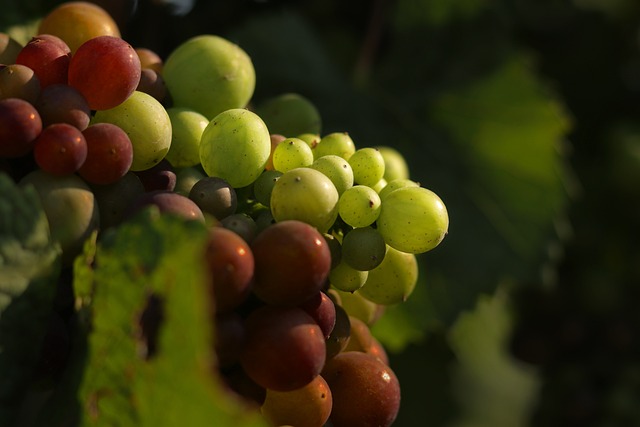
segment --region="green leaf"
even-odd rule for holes
[[[78,392],[81,409],[81,426],[135,425],[140,426],[167,426],[186,425],[195,427],[213,425],[259,426],[263,424],[258,412],[245,410],[223,387],[214,373],[213,326],[209,303],[203,254],[206,231],[202,224],[160,215],[145,215],[104,237],[96,252],[90,308],[92,319],[85,370]],[[77,284],[83,289],[87,289],[87,284]]]
[[[19,188],[6,174],[0,174],[0,373],[0,425],[12,425],[22,398],[30,386],[34,369],[40,356],[40,347],[48,324],[48,320],[51,313],[56,281],[60,271],[60,247],[51,242],[48,222],[34,188]]]

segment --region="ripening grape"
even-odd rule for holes
[[[13,98],[17,98],[22,99],[32,104],[36,103],[41,92],[41,85],[38,77],[31,68],[25,65],[17,64],[2,65],[0,62],[0,99]]]
[[[329,178],[333,183],[340,196],[349,188],[353,186],[354,180],[353,171],[350,164],[343,158],[337,155],[325,155],[314,160],[310,167],[321,172]]]
[[[375,186],[384,177],[385,166],[384,159],[378,150],[370,147],[365,147],[355,151],[348,161],[352,168],[354,176],[354,182],[357,184],[369,186]]]
[[[444,238],[448,232],[449,220],[446,207],[440,198],[432,191],[422,187],[414,187],[408,186],[389,193],[384,199],[379,216],[376,222],[377,228],[387,244],[400,251],[417,254],[429,251],[437,246]]]
[[[217,219],[221,220],[236,212],[237,204],[237,195],[235,190],[228,182],[221,178],[215,177],[205,177],[194,184],[189,193],[188,197],[194,201],[203,211],[212,215]]]
[[[272,191],[270,205],[273,216],[276,221],[297,220],[305,222],[315,227],[322,233],[327,232],[334,223],[338,215],[338,203],[339,197],[336,189],[330,179],[320,172],[310,168],[296,168],[284,173],[275,184]]]
[[[172,191],[160,190],[150,192],[146,191],[136,198],[130,207],[128,217],[141,210],[150,206],[154,206],[158,209],[160,213],[175,216],[190,221],[196,221],[204,223],[205,219],[202,211],[193,201],[186,197]]]
[[[52,84],[66,84],[68,77],[68,71],[71,58],[70,50],[64,41],[53,35],[48,34],[34,36],[22,49],[16,59],[16,64],[20,64],[28,67],[33,70],[38,78],[42,89]]]
[[[318,143],[313,149],[315,160],[326,155],[336,155],[341,157],[347,161],[356,150],[353,140],[347,132],[335,132],[323,136]]]
[[[162,75],[154,70],[147,68],[141,68],[140,79],[136,88],[136,90],[146,93],[152,96],[157,100],[162,103],[164,102],[167,96],[167,88]]]
[[[159,54],[153,50],[148,48],[141,47],[137,47],[134,49],[140,60],[142,69],[152,69],[158,73],[162,72],[163,65],[163,61]]]
[[[265,400],[261,408],[261,412],[265,419],[275,426],[317,427],[325,425],[330,415],[332,406],[332,396],[330,388],[322,376],[318,375],[309,384],[294,390],[282,392],[267,389]]]
[[[271,150],[271,139],[268,129],[260,117],[251,111],[243,109],[230,109],[221,113],[211,120],[205,129],[202,135],[199,148],[199,156],[203,168],[208,175],[223,178],[236,188],[244,187],[254,182],[264,169]]]
[[[418,265],[416,257],[414,254],[402,252],[388,246],[382,263],[375,268],[370,270],[365,284],[358,291],[363,297],[375,303],[383,305],[391,305],[404,302],[412,293],[416,285],[418,277]]]
[[[291,137],[280,142],[276,147],[273,153],[272,160],[274,169],[283,173],[295,168],[310,166],[314,160],[314,156],[311,149],[307,143],[295,137]]]
[[[368,227],[362,227],[348,231],[343,238],[341,250],[342,256],[342,260],[353,268],[362,271],[369,271],[375,268],[381,264],[385,257],[387,247],[383,238],[376,228]]]
[[[177,178],[173,167],[165,158],[150,168],[140,171],[134,171],[138,176],[145,187],[145,191],[155,191],[159,190],[168,191],[174,191]]]
[[[338,211],[340,216],[345,223],[353,227],[366,227],[374,223],[377,219],[380,213],[381,207],[381,201],[380,197],[376,191],[370,187],[363,185],[356,185],[347,189],[340,197],[338,204]]]

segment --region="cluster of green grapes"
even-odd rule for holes
[[[210,286],[215,315],[217,374],[231,390],[256,405],[273,425],[322,426],[392,425],[400,406],[400,387],[384,350],[369,329],[389,305],[405,302],[417,284],[418,266],[416,255],[434,249],[447,235],[449,219],[445,205],[436,194],[411,179],[404,157],[392,147],[359,147],[347,132],[322,133],[320,114],[309,100],[298,94],[289,93],[252,105],[256,76],[250,57],[238,46],[219,36],[201,35],[183,42],[164,61],[150,49],[134,48],[121,38],[117,25],[103,9],[85,2],[63,3],[44,17],[34,38],[23,47],[5,34],[0,38],[0,159],[3,172],[22,185],[36,187],[49,222],[52,236],[61,246],[64,265],[69,268],[91,232],[114,229],[150,205],[160,212],[203,223],[210,236],[204,255],[211,278]]]

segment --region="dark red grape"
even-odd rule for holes
[[[73,126],[65,123],[55,123],[44,128],[36,140],[33,151],[34,157],[36,162],[41,169],[53,175],[62,176],[71,174],[77,171],[83,164],[87,156],[87,144],[85,138],[80,130]]]
[[[33,105],[26,101],[18,98],[7,98],[0,101],[0,157],[7,158],[12,158],[24,156],[32,150],[36,139],[42,130],[42,122],[39,114]]]
[[[152,96],[157,100],[162,103],[165,99],[167,92],[166,86],[162,75],[150,68],[141,68],[141,75],[137,90],[148,94]]]
[[[336,321],[329,336],[326,340],[326,359],[328,360],[340,353],[347,347],[351,334],[351,328],[350,317],[343,307],[337,304],[334,304],[336,313]]]
[[[39,79],[42,89],[52,84],[66,84],[71,56],[69,48],[63,40],[53,35],[46,34],[33,37],[22,49],[18,55],[15,63],[27,66],[32,69]]]
[[[79,175],[86,181],[91,184],[99,184],[103,185],[115,182],[124,176],[128,171],[133,159],[133,149],[131,141],[127,133],[117,126],[109,123],[97,123],[88,127],[82,132],[86,140],[88,150],[86,159],[84,163],[78,171]]]
[[[91,111],[87,102],[80,92],[76,89],[66,84],[52,84],[41,90],[35,106],[40,114],[44,127],[54,123],[67,123],[76,127],[81,131],[87,128],[90,122]]]
[[[150,168],[140,171],[135,172],[139,177],[144,186],[146,191],[155,191],[159,190],[168,191],[174,191],[177,179],[173,166],[165,159],[162,160]]]
[[[254,293],[269,304],[294,306],[305,302],[322,289],[328,276],[331,265],[331,254],[325,239],[314,227],[301,221],[293,220],[287,220],[276,223],[262,231],[251,243],[256,265],[255,274]]]
[[[336,323],[336,310],[334,302],[323,291],[318,291],[318,293],[300,305],[300,307],[316,321],[320,327],[325,338],[329,337]]]
[[[187,197],[170,191],[157,190],[159,191],[146,192],[137,197],[130,207],[129,212],[124,216],[128,217],[148,206],[156,206],[161,213],[172,215],[188,220],[192,220],[199,221],[204,223],[204,215],[198,206]]]
[[[245,321],[246,333],[245,345],[241,354],[241,363],[248,376],[264,388],[279,391],[288,391],[302,387],[310,382],[320,373],[325,362],[325,341],[319,327],[313,319],[301,309],[296,307],[290,308],[265,305],[252,312]]]

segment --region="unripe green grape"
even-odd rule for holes
[[[284,140],[277,145],[273,153],[273,158],[272,158],[274,169],[283,173],[289,170],[297,168],[310,166],[314,160],[314,156],[312,151],[308,144],[299,138],[292,137]]]
[[[347,132],[335,132],[323,136],[313,150],[314,152],[314,157],[317,159],[323,156],[333,154],[341,157],[348,161],[352,154],[353,155],[356,150],[353,140]]]
[[[329,276],[329,280],[332,286],[336,289],[345,292],[353,292],[361,288],[367,279],[368,275],[368,271],[357,270],[349,265],[343,260],[330,270]]]
[[[358,292],[365,298],[377,304],[385,305],[391,305],[405,302],[412,293],[417,282],[418,274],[418,263],[415,255],[410,253],[402,252],[388,246],[385,257],[381,264],[373,270],[370,270],[366,282]]]
[[[281,134],[287,137],[293,137],[300,134],[307,133],[319,134],[321,130],[321,118],[319,112],[315,106],[310,100],[299,94],[295,93],[286,93],[268,99],[256,108],[256,112],[265,122],[271,133]]]
[[[419,187],[420,184],[410,179],[406,178],[400,178],[390,181],[378,192],[382,201],[388,194],[397,189],[405,187]]]
[[[348,160],[353,170],[354,178],[354,182],[361,185],[374,186],[383,178],[385,169],[385,163],[381,153],[377,149],[369,147],[357,149]]]
[[[176,183],[174,189],[174,191],[180,194],[188,197],[189,193],[194,185],[198,181],[206,176],[199,167],[193,166],[191,167],[184,167],[176,169]]]
[[[383,201],[379,217],[376,222],[377,228],[387,244],[400,251],[417,254],[429,251],[439,245],[448,232],[449,220],[446,207],[438,195],[424,187],[403,187],[388,194]]]
[[[339,215],[345,223],[353,227],[365,227],[374,223],[378,218],[381,208],[381,201],[380,197],[376,191],[369,187],[364,185],[356,185],[344,191],[340,198],[338,204]]]
[[[385,169],[384,178],[389,182],[398,179],[408,179],[410,175],[409,169],[405,158],[399,151],[394,148],[387,146],[378,146],[377,148],[383,157],[385,162]]]
[[[296,136],[298,138],[304,141],[308,144],[311,149],[314,149],[316,145],[320,142],[320,135],[316,133],[304,133]]]
[[[273,170],[264,170],[261,174],[256,180],[253,185],[253,189],[255,200],[265,206],[270,207],[270,202],[271,194],[276,182],[280,177],[283,173],[279,171]]]
[[[326,155],[319,158],[316,158],[310,167],[321,172],[325,175],[332,181],[340,195],[344,193],[344,191],[353,186],[353,172],[351,167],[345,159],[337,155]]]
[[[382,190],[387,185],[387,181],[383,178],[382,177],[377,183],[370,187],[379,194]]]
[[[284,173],[275,184],[271,195],[270,206],[274,219],[278,222],[290,219],[302,221],[315,227],[322,233],[327,232],[338,216],[338,206],[339,195],[331,180],[319,171],[309,168],[296,168]]]
[[[340,304],[349,315],[359,319],[368,325],[372,325],[378,318],[380,313],[379,305],[363,297],[359,291],[353,292],[346,292],[335,289],[334,291],[338,296],[340,300]]]
[[[172,129],[172,140],[171,145],[166,157],[173,167],[177,168],[194,166],[200,164],[199,150],[199,146],[203,131],[209,123],[209,120],[203,115],[193,110],[185,108],[174,107],[166,109],[171,121]]]
[[[199,149],[201,164],[207,175],[223,178],[232,186],[236,188],[244,187],[254,182],[264,169],[270,154],[271,146],[271,137],[265,124],[257,114],[245,109],[229,109],[214,117],[205,129],[202,136]]]
[[[382,236],[376,229],[369,227],[356,228],[346,233],[342,241],[342,260],[357,270],[365,271],[369,271],[379,266],[385,257],[386,249],[386,245]]]

